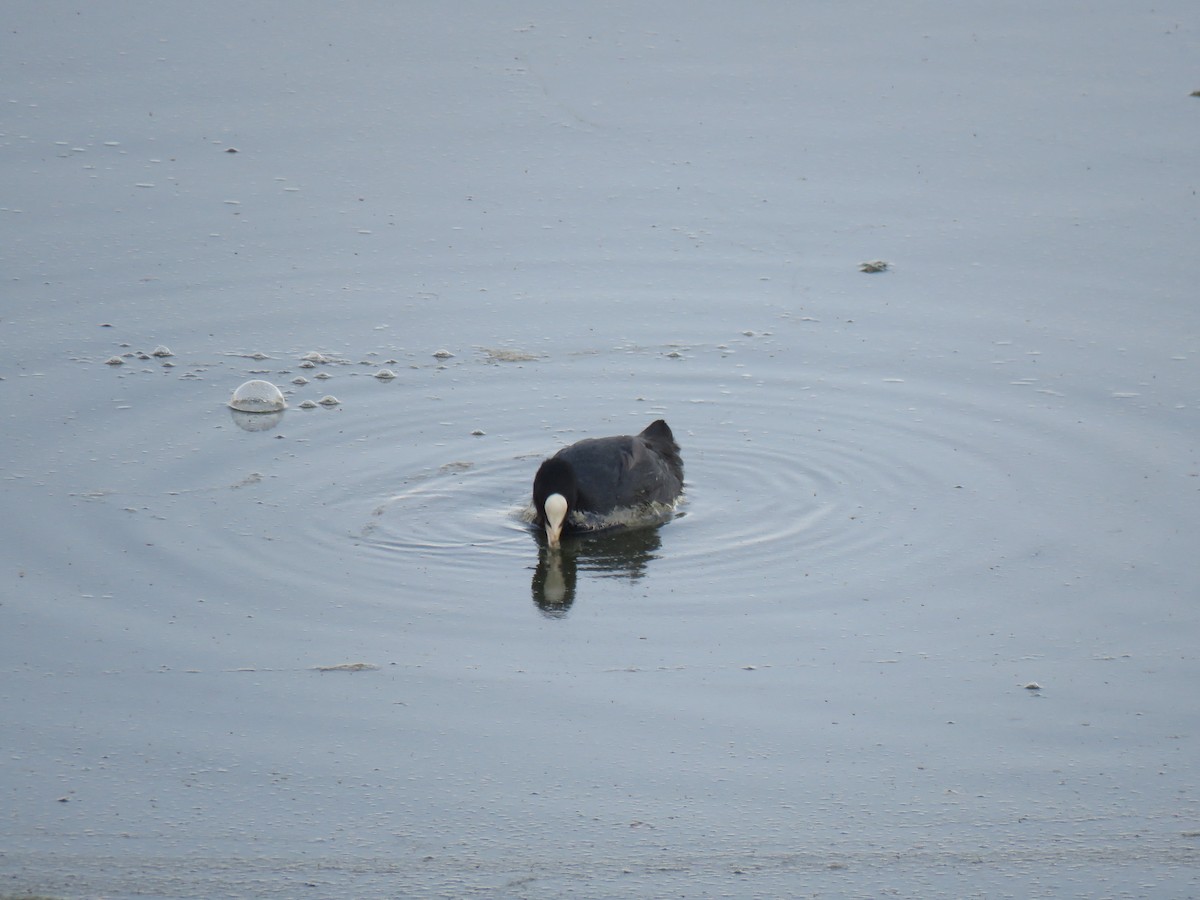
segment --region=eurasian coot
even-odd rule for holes
[[[634,508],[651,503],[671,504],[680,496],[683,482],[683,466],[678,446],[668,425],[659,418],[634,437],[627,435],[583,440],[563,448],[541,464],[534,479],[533,496],[537,525],[545,529],[549,546],[558,547],[563,531],[577,530],[571,518],[573,512],[605,515],[619,509]]]

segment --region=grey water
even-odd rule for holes
[[[1200,31],[1187,5],[1062,7],[934,3],[900,13],[891,6],[460,7],[17,4],[0,36],[3,299],[0,303],[3,538],[0,542],[0,897],[560,897],[1191,896],[1200,891],[1196,533],[1200,524],[1200,310],[1195,301]],[[541,546],[525,516],[533,474],[542,458],[580,437],[637,432],[658,417],[670,422],[685,458],[685,497],[664,523]],[[289,404],[281,414],[244,414],[227,406],[235,388],[253,378],[277,384]]]

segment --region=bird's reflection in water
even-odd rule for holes
[[[626,578],[633,582],[642,577],[661,545],[661,538],[657,527],[642,527],[609,531],[565,538],[558,549],[547,548],[544,538],[539,534],[539,556],[531,586],[532,599],[543,614],[552,618],[564,618],[575,599],[578,571],[593,572],[599,577]]]

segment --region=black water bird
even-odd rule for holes
[[[574,512],[604,515],[619,509],[634,508],[653,502],[671,504],[680,496],[683,484],[683,467],[679,448],[667,423],[659,418],[635,436],[625,435],[583,440],[563,448],[542,463],[534,478],[533,495],[537,526],[544,527],[549,547],[558,547],[563,532],[577,529],[571,517]]]

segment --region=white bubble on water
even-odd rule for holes
[[[244,412],[262,413],[267,412],[276,412],[282,410],[287,406],[280,389],[270,382],[256,379],[244,383],[235,390],[228,404],[231,408]]]

